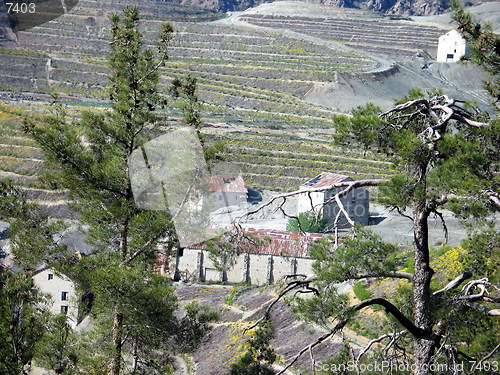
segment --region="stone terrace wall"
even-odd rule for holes
[[[209,252],[205,250],[195,249],[185,249],[183,254],[179,259],[179,264],[178,269],[182,275],[187,275],[205,281],[248,282],[257,285],[276,282],[286,276],[294,273],[303,274],[311,274],[313,260],[309,258],[254,254],[241,254],[238,258],[237,262],[234,267],[226,272],[226,275],[222,275],[215,267],[212,261],[209,257]]]

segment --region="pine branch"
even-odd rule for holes
[[[355,311],[358,311],[366,307],[374,305],[380,305],[384,307],[386,311],[395,317],[406,329],[409,332],[416,338],[436,341],[440,338],[431,331],[424,330],[416,326],[390,302],[382,298],[373,298],[364,301],[350,308]],[[306,352],[311,350],[344,328],[347,323],[349,322],[350,318],[344,318],[338,322],[329,332],[319,337],[316,341],[305,347],[276,375],[281,375],[288,369]]]

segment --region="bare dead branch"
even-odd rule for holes
[[[385,334],[377,338],[370,341],[364,349],[360,352],[356,358],[356,362],[360,363],[359,362],[362,356],[368,352],[372,346],[376,343],[378,343],[387,338],[391,338],[397,334],[399,334],[400,335],[408,331],[400,331],[399,333]]]
[[[479,361],[476,367],[477,368],[481,368],[479,365],[491,358],[498,349],[500,348],[500,344],[498,344],[491,352]]]
[[[349,276],[349,279],[356,280],[379,277],[393,278],[402,279],[406,279],[410,281],[413,281],[414,275],[410,273],[400,271],[396,271],[394,272],[387,272],[368,274],[358,274],[353,276]]]
[[[431,211],[438,217],[439,217],[443,226],[443,229],[445,237],[445,243],[448,243],[449,237],[448,229],[446,225],[446,223],[442,214],[442,213],[436,210]]]
[[[298,277],[302,277],[304,279],[308,276],[304,274],[290,274],[292,275],[287,275],[283,278],[285,279]]]
[[[498,193],[491,191],[487,191],[486,194],[488,195],[489,201],[493,203],[497,210],[500,210],[500,197]]]
[[[403,127],[406,126],[419,115],[428,115],[429,119],[423,119],[422,123],[428,122],[428,126],[419,134],[419,138],[423,141],[423,143],[428,145],[431,150],[435,150],[435,143],[442,138],[442,136],[446,131],[447,125],[451,120],[455,120],[464,124],[474,127],[485,127],[489,125],[483,122],[479,122],[472,119],[474,115],[456,104],[462,101],[457,101],[445,95],[441,95],[428,99],[419,99],[407,102],[397,106],[381,114],[379,117],[391,120],[396,120],[396,126],[392,124],[396,129],[401,120],[405,120]],[[411,109],[411,113],[404,113]]]
[[[464,116],[454,113],[453,118],[454,119],[463,123],[465,123],[470,126],[480,128],[488,126],[488,124],[487,123],[474,121]]]
[[[274,305],[280,301],[286,294],[295,289],[302,288],[306,288],[304,289],[309,290],[319,296],[319,292],[316,288],[310,287],[310,283],[318,277],[315,275],[309,275],[301,280],[295,280],[288,283],[288,284],[272,302],[268,306],[265,312],[262,317],[249,327],[244,330],[244,333],[254,328],[258,325],[263,321],[268,319],[271,311]]]
[[[292,215],[287,214],[285,210],[283,208],[283,202],[278,208],[283,215],[285,217],[289,219],[295,220],[297,222],[298,228],[300,233],[305,235],[305,231],[303,229],[300,221],[298,216]]]
[[[478,280],[473,280],[469,282],[462,288],[462,292],[464,292],[464,295],[457,297],[457,299],[469,302],[476,302],[478,301],[492,303],[500,303],[500,297],[496,297],[490,296],[487,287],[500,291],[499,287],[489,282],[487,278],[485,278]],[[474,289],[479,288],[479,293],[471,294]],[[496,316],[490,313],[495,310],[491,310],[487,312],[487,315]]]
[[[455,347],[453,347],[454,350],[456,354],[456,358],[458,359],[458,356],[461,356],[469,361],[474,361],[475,359],[475,358],[470,356],[466,353],[460,350],[459,350]]]
[[[380,118],[386,117],[396,112],[401,112],[407,109],[421,105],[422,105],[426,108],[430,108],[428,99],[416,99],[418,100],[409,101],[403,104],[398,105],[395,107],[379,115]]]
[[[459,300],[464,300],[470,302],[474,302],[479,301],[491,303],[500,303],[500,297],[492,297],[486,296],[481,293],[479,294],[463,296],[458,297]],[[489,312],[488,315],[490,315]]]
[[[140,255],[144,253],[147,250],[155,243],[165,236],[169,231],[168,227],[166,230],[159,233],[155,236],[149,240],[139,249],[132,254],[124,263],[125,264],[129,264]]]
[[[433,296],[437,296],[444,293],[448,291],[456,288],[466,280],[472,277],[472,273],[468,271],[467,271],[453,280],[449,283],[443,288],[437,291],[432,294]]]
[[[351,226],[354,226],[354,222],[350,217],[340,199],[339,193],[335,195],[335,200],[340,210],[348,222]]]
[[[316,341],[305,347],[276,375],[281,375],[293,365],[305,352],[310,351],[317,346],[332,336],[344,327],[347,323],[349,319],[344,319],[339,322],[327,333],[319,337]]]
[[[407,331],[402,331],[399,333],[394,333],[390,341],[384,349],[385,355],[387,356],[391,348],[396,345],[397,340],[403,335],[409,332]]]
[[[456,197],[456,195],[454,194],[445,194],[440,196],[429,201],[426,206],[425,211],[427,214],[436,211],[436,208],[445,204],[451,199]]]
[[[395,209],[398,214],[404,217],[409,219],[413,222],[414,221],[412,217],[403,213],[399,207],[395,207],[392,209]]]
[[[483,278],[478,280],[473,280],[467,283],[462,289],[462,291],[465,291],[464,294],[469,296],[471,291],[475,286],[480,285],[488,286],[498,291],[500,291],[499,287],[489,282],[487,278]]]
[[[313,355],[312,348],[310,348],[309,351],[311,362],[311,367],[314,374],[315,371],[315,360]]]
[[[395,317],[406,329],[409,333],[410,332],[414,337],[436,341],[440,338],[431,331],[428,331],[416,326],[390,302],[382,298],[371,298],[351,307],[352,310],[357,311],[369,306],[376,305],[380,305],[384,307],[386,311]],[[343,329],[350,319],[351,318],[345,318],[341,320],[328,332],[319,337],[316,341],[308,345],[302,349],[277,375],[282,374],[296,362],[304,353],[320,344],[332,336],[339,331]]]

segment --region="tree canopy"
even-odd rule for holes
[[[352,118],[343,117],[336,140],[361,146],[383,154],[400,167],[400,172],[388,180],[369,180],[348,184],[334,184],[331,188],[346,187],[339,194],[359,186],[379,186],[379,201],[389,208],[397,211],[413,224],[413,247],[405,248],[385,242],[366,228],[354,227],[350,236],[335,241],[324,239],[313,245],[309,253],[315,259],[314,276],[300,276],[285,287],[277,299],[299,288],[313,297],[296,300],[296,312],[304,318],[329,326],[330,331],[302,350],[284,368],[288,368],[302,355],[352,323],[360,313],[368,307],[385,310],[387,321],[380,326],[381,336],[353,358],[358,364],[378,358],[412,363],[412,374],[430,374],[430,364],[450,366],[465,361],[470,370],[469,358],[486,358],[496,350],[499,337],[491,331],[497,324],[499,293],[497,269],[499,252],[498,234],[494,231],[494,213],[500,209],[498,201],[499,120],[475,110],[466,103],[437,92],[426,95],[420,90],[412,90],[407,96],[396,102],[394,107],[384,112],[372,105],[356,109]],[[448,209],[467,222],[473,230],[463,247],[443,254],[432,248],[429,243],[429,218],[433,215],[441,219],[446,233],[446,223],[442,214],[442,209]],[[340,282],[363,280],[374,286],[375,294],[362,302],[352,301],[336,289]],[[459,265],[446,271],[444,276],[441,264],[448,262],[447,257],[454,257]],[[382,353],[372,344],[386,340],[390,343]],[[358,131],[361,123],[370,124],[364,131]],[[389,292],[375,285],[389,285]],[[286,193],[280,198],[285,199],[293,193]],[[269,316],[269,308],[264,317],[265,321]],[[343,362],[345,356],[337,358]]]
[[[319,217],[315,212],[309,211],[307,212],[302,212],[298,214],[297,218],[294,217],[289,219],[287,224],[286,229],[290,231],[301,231],[309,233],[318,233],[326,231],[327,225],[326,220]]]
[[[176,233],[168,210],[144,210],[136,204],[131,186],[129,160],[132,153],[158,134],[156,109],[166,104],[167,94],[159,91],[159,70],[168,60],[168,45],[173,36],[173,26],[167,22],[161,25],[156,44],[156,53],[146,47],[139,26],[139,12],[137,7],[126,7],[122,15],[111,15],[110,53],[108,57],[110,111],[84,111],[79,119],[70,119],[62,106],[55,101],[53,114],[42,121],[26,121],[25,128],[43,151],[49,169],[44,178],[54,186],[68,191],[72,209],[78,213],[78,222],[86,227],[87,241],[95,247],[93,253],[80,257],[67,253],[65,247],[57,244],[55,233],[63,228],[62,224],[41,214],[12,183],[1,182],[0,214],[11,222],[9,233],[17,260],[28,270],[40,264],[51,265],[74,280],[88,304],[84,308],[92,313],[93,333],[82,339],[80,353],[69,354],[55,351],[53,356],[40,354],[41,362],[52,367],[58,366],[60,373],[73,372],[117,375],[125,373],[163,374],[172,372],[172,354],[195,347],[215,316],[206,308],[194,304],[179,313],[177,299],[170,280],[154,272],[158,240],[166,239],[172,248],[176,241]],[[188,77],[180,92],[187,92],[186,125],[195,127],[199,131],[199,114],[196,108],[196,79]],[[52,337],[61,344],[66,337],[51,332]],[[93,354],[84,354],[92,346]],[[53,324],[62,327],[57,319]]]

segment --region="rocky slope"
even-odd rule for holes
[[[310,2],[335,7],[339,7],[354,8],[370,10],[391,14],[407,16],[424,16],[440,14],[444,12],[448,9],[448,0],[309,0]],[[270,1],[262,0],[180,0],[183,5],[193,5],[211,8],[223,11],[238,11],[247,9]],[[478,0],[467,1],[467,5],[473,5],[485,2]]]
[[[350,0],[321,0],[323,4],[332,6],[343,7],[357,8],[377,11],[390,14],[407,15],[431,15],[443,13],[448,7],[448,0],[433,0],[429,1],[425,0],[366,0],[362,1]]]
[[[11,46],[15,45],[17,38],[12,30],[8,16],[6,12],[1,11],[5,6],[4,0],[0,0],[0,45],[3,46]]]

